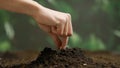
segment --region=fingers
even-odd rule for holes
[[[42,24],[38,24],[41,28],[43,30],[49,34],[50,35],[57,46],[57,48],[61,49],[60,48],[61,44],[62,46],[62,41],[60,39],[57,35],[58,34],[53,34],[56,33],[55,29],[57,28],[53,27],[50,28],[50,26],[47,26]]]
[[[73,29],[71,21],[71,16],[72,15],[68,14],[68,36],[71,36],[73,33]]]
[[[57,28],[57,33],[62,36],[64,31],[65,25],[65,23],[61,22],[60,24],[56,26]]]
[[[67,14],[68,16],[66,20],[67,20],[67,21],[64,28],[64,32],[62,38],[62,46],[61,44],[60,49],[65,49],[68,42],[69,36],[71,36],[73,34],[73,30],[71,20],[71,15],[69,14]]]
[[[52,31],[56,29],[55,27],[51,27],[51,30],[50,27],[40,24],[39,25],[40,27],[51,36],[53,40],[57,46],[57,48],[61,49],[65,49],[68,42],[68,36],[62,36],[55,34],[54,35],[55,31]],[[49,31],[52,30],[51,32]],[[53,32],[54,32],[54,33],[53,34]]]
[[[58,27],[59,29],[58,32],[61,32],[61,36],[71,36],[73,34],[73,28],[72,28],[71,15],[70,14],[67,14],[66,21],[65,24],[63,23],[60,27]],[[62,31],[62,32],[61,31]]]
[[[65,49],[68,42],[68,37],[66,36],[64,37],[62,37],[62,46],[61,44],[60,49]]]
[[[58,49],[59,47],[59,50],[62,44],[62,42],[57,35],[50,33],[48,34],[50,35],[57,46]]]
[[[63,36],[67,36],[68,34],[68,26],[69,22],[68,21],[67,23],[68,19],[67,17],[64,29]]]
[[[65,49],[68,42],[68,37],[66,36],[65,38],[65,36],[60,38],[60,37],[54,34],[50,33],[48,34],[50,35],[57,46],[58,49]]]
[[[66,14],[66,21],[61,22],[61,23],[56,26],[52,27],[52,32],[55,34],[62,36],[71,36],[73,33],[72,25],[71,20],[71,15],[70,14]]]
[[[56,36],[56,39],[59,39],[59,42],[61,42],[59,44],[57,43],[57,45],[59,49],[65,49],[68,42],[68,38],[69,38],[69,36],[71,36],[73,34],[72,23],[71,23],[71,17],[70,14],[67,14],[66,22],[56,27],[52,27],[52,33],[56,34],[56,35],[58,35],[58,36]],[[58,41],[54,39],[56,43]],[[59,37],[61,37],[60,39]],[[59,36],[59,37],[58,37]],[[61,45],[60,45],[61,44]]]
[[[50,35],[59,49],[65,49],[68,42],[69,35],[70,37],[73,33],[73,30],[71,20],[71,18],[70,14],[66,14],[66,18],[65,16],[66,20],[65,22],[65,20],[58,24],[56,25],[58,26],[50,26],[39,24],[39,25],[43,30],[49,34],[50,34]]]
[[[52,26],[51,29],[51,30],[53,34],[57,34],[56,29],[56,28]]]

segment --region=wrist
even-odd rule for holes
[[[43,10],[43,6],[38,3],[34,1],[33,0],[33,4],[32,8],[31,6],[32,10],[29,10],[28,15],[32,16],[33,17],[39,16],[37,15]]]

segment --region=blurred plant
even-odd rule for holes
[[[12,26],[9,22],[5,22],[4,24],[4,28],[7,36],[11,41],[13,39],[15,34],[14,30]]]
[[[115,30],[114,33],[115,36],[119,39],[120,39],[120,30]],[[120,43],[118,44],[117,44],[115,48],[117,50],[114,50],[120,52]]]
[[[69,48],[74,47],[80,47],[81,41],[82,43],[82,38],[80,38],[80,36],[76,33],[74,32],[72,37],[70,37],[69,42],[67,46],[67,47],[71,47]],[[51,47],[55,47],[52,45],[55,45],[53,41],[53,39],[52,41],[50,37],[46,37],[48,38],[46,39],[51,46]]]
[[[46,40],[49,44],[50,45],[46,47],[50,47],[54,49],[56,48],[56,46],[52,38],[48,36],[46,39]]]
[[[93,51],[102,50],[106,50],[106,48],[103,42],[93,34],[91,34],[89,38],[87,39],[89,40],[82,40],[82,39],[78,34],[74,33],[72,37],[70,38],[70,42],[69,46],[72,47],[76,47],[85,49]]]
[[[77,32],[78,33],[74,33],[72,37],[70,37],[68,47],[77,47],[92,50],[94,51],[99,50],[103,50],[107,49],[112,50],[116,50],[120,51],[120,47],[117,45],[120,45],[119,40],[116,45],[116,38],[115,40],[116,36],[119,38],[120,38],[120,17],[120,2],[119,0],[115,1],[117,0],[35,0],[44,6],[60,11],[64,12],[69,13],[72,15],[73,23]],[[29,40],[29,37],[31,37],[35,36],[34,33],[32,35],[31,31],[32,29],[27,22],[29,22],[35,30],[37,29],[36,26],[37,25],[33,19],[29,18],[26,19],[29,21],[24,21],[27,20],[23,17],[19,17],[17,18],[19,15],[12,13],[11,15],[6,11],[0,10],[0,51],[7,51],[7,49],[11,48],[11,41],[14,37],[15,33],[18,35],[16,36],[28,36],[24,38],[25,39],[23,44],[24,45],[20,44],[23,38],[19,38],[15,39],[15,41],[19,41],[20,42],[20,43],[17,42],[15,42],[19,44],[23,46],[23,48],[25,47],[24,44],[28,47],[30,47],[26,45],[30,45],[33,41],[34,42],[33,40]],[[55,47],[53,41],[51,41],[51,38],[47,38],[48,41],[51,45],[51,47]],[[16,27],[22,24],[26,26],[28,26],[22,29],[20,28],[22,27]],[[13,25],[12,23],[15,23],[14,27],[16,28],[16,33],[14,30]],[[42,45],[41,44],[41,43],[39,44],[35,41],[35,45]],[[22,21],[27,23],[16,23]],[[100,38],[99,38],[95,36],[96,34],[100,36]],[[88,32],[88,34],[83,35],[84,33]],[[21,34],[22,32],[23,29],[24,34]],[[16,17],[15,18],[12,17],[12,15]],[[11,24],[10,18],[11,20],[12,18],[12,22]],[[103,39],[106,38],[105,40],[101,40],[102,39]],[[114,46],[118,46],[114,48],[113,48]],[[87,39],[86,36],[89,36]],[[25,28],[30,27],[27,29]],[[94,34],[91,33],[95,32],[94,33]],[[27,30],[29,29],[30,31]],[[33,26],[34,24],[34,28]],[[106,40],[107,38],[107,42]],[[104,41],[104,43],[102,42]]]
[[[14,36],[14,31],[10,23],[9,22],[9,15],[6,11],[0,10],[0,16],[1,14],[0,19],[0,51],[4,52],[10,50],[11,48],[10,40],[12,40]]]
[[[120,31],[119,30],[115,30],[114,33],[117,37],[120,37]]]
[[[5,40],[6,41],[1,40],[3,41],[0,41],[0,52],[5,52],[11,50],[11,46],[9,41]]]
[[[79,34],[78,36],[78,34],[74,32],[72,36],[70,38],[69,43],[69,47],[80,47],[81,49],[81,44],[83,40],[82,39],[80,36]]]
[[[101,38],[97,38],[94,34],[91,34],[88,39],[88,41],[84,42],[84,48],[92,51],[102,50],[106,50],[106,48],[104,44],[100,39]]]
[[[120,45],[117,45],[116,50],[116,51],[120,52]]]
[[[101,38],[97,38],[94,34],[91,34],[87,40],[83,40],[80,36],[79,34],[78,36],[78,34],[74,32],[72,37],[70,37],[68,45],[69,48],[81,48],[93,51],[102,50],[106,50],[106,48],[104,44],[100,39]],[[47,38],[48,42],[52,45],[54,45],[53,41],[51,41],[51,38]]]

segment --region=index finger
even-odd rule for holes
[[[65,49],[68,42],[69,37],[67,36],[63,36],[61,40],[62,40],[62,46],[61,44],[60,49]]]
[[[71,36],[73,33],[73,29],[72,25],[71,16],[72,15],[68,14],[68,36]]]
[[[54,42],[57,46],[58,49],[60,49],[60,47],[62,44],[62,42],[56,34],[50,33],[49,34],[52,38]]]

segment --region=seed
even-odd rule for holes
[[[83,65],[86,66],[88,64],[84,63]]]

